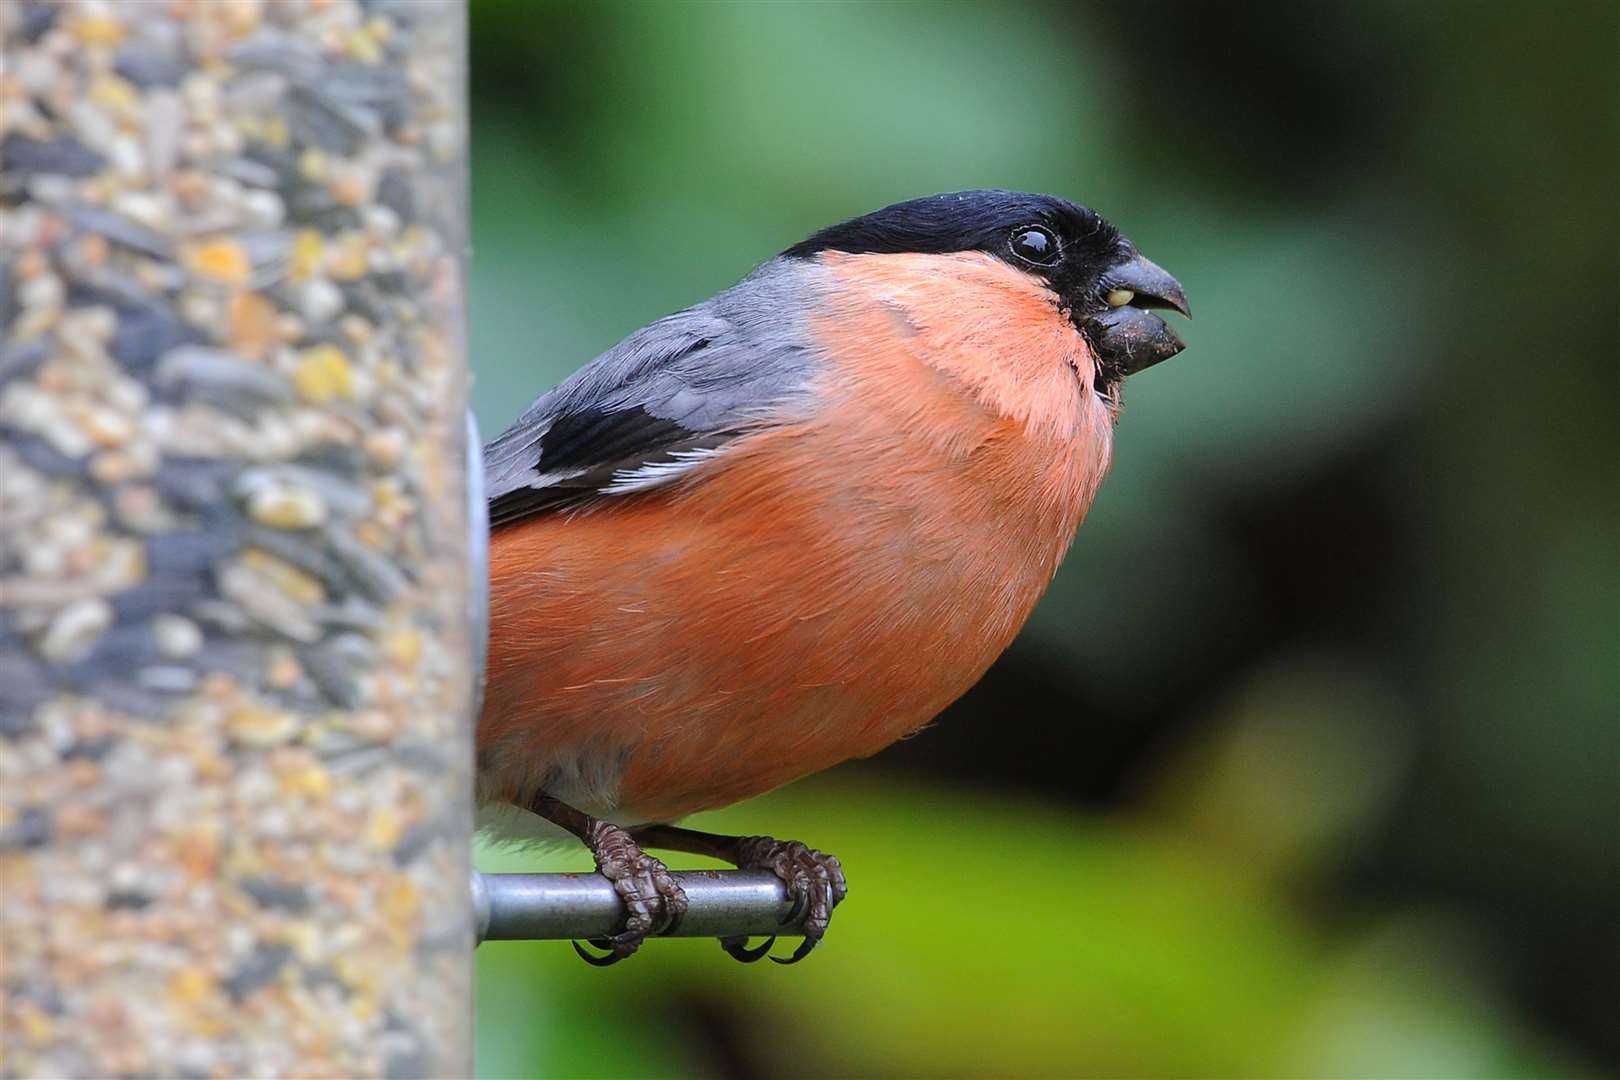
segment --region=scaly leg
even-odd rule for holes
[[[771,957],[777,963],[794,964],[809,954],[826,934],[833,908],[847,896],[847,886],[839,860],[796,841],[780,841],[767,836],[730,837],[668,825],[652,825],[633,829],[630,835],[641,845],[710,856],[727,861],[740,868],[769,870],[784,882],[795,905],[783,923],[790,923],[804,915],[804,940],[787,960]],[[750,951],[745,937],[721,938],[722,947],[740,962],[755,962],[767,953],[775,940],[774,936]]]
[[[625,929],[608,938],[592,940],[592,944],[609,951],[604,956],[593,956],[575,941],[574,948],[585,961],[597,966],[608,966],[634,953],[646,937],[662,933],[676,925],[687,909],[686,895],[661,861],[644,853],[627,830],[588,815],[552,797],[542,794],[529,806],[532,811],[575,835],[591,850],[599,872],[613,884],[626,908]]]

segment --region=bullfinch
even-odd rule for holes
[[[732,288],[636,331],[538,399],[484,451],[490,518],[491,607],[486,696],[476,736],[480,799],[506,821],[535,815],[583,841],[626,905],[625,927],[585,958],[614,963],[682,917],[685,895],[649,847],[698,853],[779,875],[795,902],[806,935],[788,963],[814,948],[847,888],[838,860],[798,842],[704,834],[672,823],[882,748],[925,725],[973,684],[1012,641],[1052,578],[1109,467],[1122,378],[1181,351],[1182,341],[1151,309],[1189,310],[1182,287],[1096,212],[1054,196],[985,190],[915,198],[825,229],[761,264]],[[771,946],[721,940],[735,958],[755,960]]]

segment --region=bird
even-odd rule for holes
[[[516,816],[584,843],[626,907],[622,931],[575,948],[590,963],[613,964],[677,922],[687,907],[681,887],[646,847],[708,855],[783,879],[805,937],[785,963],[800,961],[823,938],[848,885],[837,857],[771,836],[725,837],[679,826],[686,815],[731,804],[842,762],[871,755],[923,727],[975,683],[1015,637],[1053,577],[1110,466],[1122,380],[1185,348],[1155,309],[1191,315],[1183,287],[1095,211],[1053,195],[979,189],[914,198],[828,227],[761,263],[731,288],[637,330],[538,398],[483,451],[489,517],[490,607],[486,684],[476,737],[479,796],[503,831]],[[720,943],[735,959],[753,962],[773,946],[724,937]]]

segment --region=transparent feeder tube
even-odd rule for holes
[[[464,5],[456,0],[157,3],[0,1],[0,1047],[0,1076],[468,1076],[471,1069],[471,692],[462,255],[466,247]]]

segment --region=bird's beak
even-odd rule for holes
[[[1150,260],[1133,252],[1127,258],[1109,269],[1102,277],[1101,286],[1107,291],[1109,308],[1084,321],[1100,360],[1127,376],[1178,354],[1185,346],[1179,336],[1148,308],[1173,309],[1187,318],[1191,317],[1187,299],[1179,281]]]

